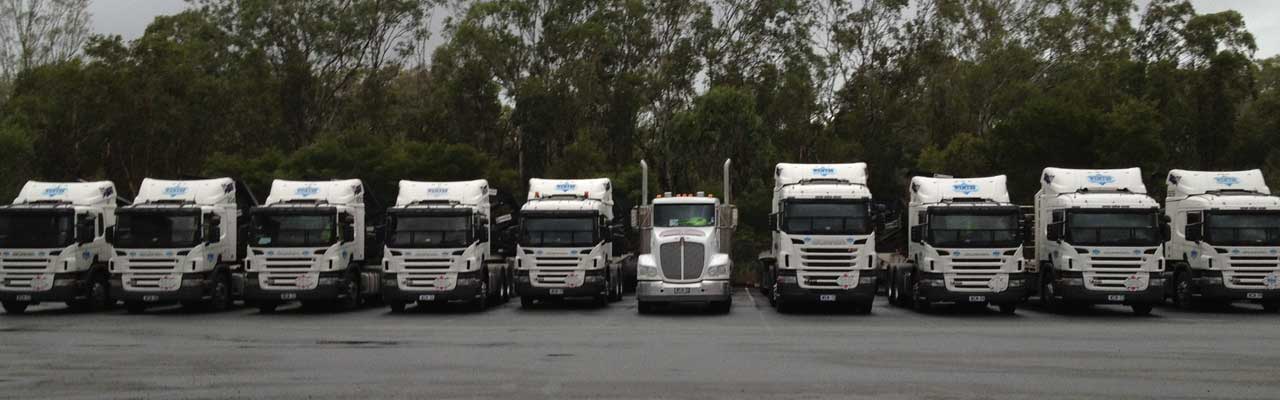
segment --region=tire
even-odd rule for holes
[[[520,296],[521,309],[531,309],[535,307],[535,299],[529,296]]]
[[[230,283],[227,275],[220,274],[215,280],[213,292],[209,300],[189,305],[184,302],[183,307],[193,306],[201,311],[210,312],[218,312],[225,311],[230,308],[232,303]]]
[[[359,280],[361,275],[357,274],[353,274],[346,279],[345,299],[339,298],[335,307],[339,310],[353,310],[359,308],[361,303],[361,286]]]
[[[865,302],[859,302],[853,304],[851,310],[854,314],[859,315],[867,315],[871,314],[873,307],[873,301],[869,301]]]
[[[76,311],[81,312],[90,312],[106,310],[112,301],[109,291],[109,283],[104,275],[100,274],[95,274],[91,279],[90,286],[86,294],[86,299],[74,301],[68,304]]]
[[[1280,311],[1280,303],[1276,303],[1262,303],[1262,307],[1265,312],[1271,313],[1275,313]]]
[[[1060,308],[1061,304],[1056,298],[1053,288],[1052,279],[1049,279],[1049,275],[1047,274],[1041,279],[1040,298],[1040,303],[1047,311],[1055,311]]]
[[[656,304],[651,302],[643,301],[638,301],[638,314],[653,314],[656,310]]]
[[[1141,304],[1134,304],[1130,306],[1134,315],[1139,316],[1146,316],[1150,315],[1153,309],[1153,305],[1148,303]]]
[[[778,292],[777,287],[778,285],[776,281],[774,281],[772,289],[768,291],[768,299],[770,307],[778,308]]]
[[[899,301],[896,282],[896,278],[891,272],[889,281],[885,286],[886,296],[890,305],[897,306],[900,304],[900,299]]]
[[[624,296],[624,287],[623,278],[622,280],[620,272],[613,281],[616,281],[614,285],[615,286],[614,295],[609,300],[613,302],[621,301]]]
[[[488,279],[481,281],[480,291],[480,298],[473,300],[470,304],[471,311],[479,312],[488,309],[490,296]]]
[[[405,311],[407,303],[402,301],[394,300],[389,300],[385,302],[390,308],[391,312],[397,314],[402,313]]]
[[[998,308],[1000,313],[1004,314],[1011,315],[1015,314],[1017,309],[1017,304],[1011,303],[1007,303],[1003,304],[998,304]]]
[[[30,303],[26,302],[10,301],[4,301],[0,303],[6,312],[8,314],[17,315],[24,314],[26,310]]]
[[[1197,308],[1200,304],[1192,295],[1191,290],[1191,281],[1190,274],[1184,271],[1177,275],[1173,297],[1174,304],[1179,308],[1186,310]]]
[[[125,305],[126,312],[130,314],[141,314],[145,312],[148,306],[144,303],[135,301],[127,301]]]
[[[271,314],[276,312],[280,304],[275,302],[265,302],[257,304],[257,308],[259,309],[259,313],[264,314]]]

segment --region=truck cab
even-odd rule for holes
[[[907,262],[890,265],[890,302],[922,311],[929,311],[932,304],[941,302],[998,306],[1001,312],[1011,314],[1028,295],[1027,283],[1031,278],[1022,255],[1025,224],[1021,208],[1009,202],[1005,176],[960,179],[946,178],[914,177],[911,182],[907,220],[909,228]]]
[[[112,306],[107,265],[114,253],[107,237],[115,225],[117,200],[115,185],[107,181],[74,183],[70,182],[60,183],[29,181],[11,205],[0,206],[0,303],[9,314],[22,314],[30,305],[45,302],[64,302],[78,310],[97,310]]]
[[[1280,310],[1280,198],[1271,194],[1260,170],[1215,172],[1205,171],[1171,170],[1167,180],[1168,189],[1164,212],[1172,224],[1171,234],[1165,248],[1165,257],[1170,260],[1168,294],[1179,307],[1191,307],[1202,303],[1255,302],[1272,312]]]
[[[1101,170],[1046,168],[1041,175],[1042,188],[1035,197],[1035,245],[1040,297],[1046,307],[1051,309],[1063,304],[1128,304],[1136,315],[1150,314],[1154,304],[1163,301],[1164,281],[1163,236],[1167,229],[1155,200],[1148,197],[1140,168]]]
[[[130,313],[142,313],[149,305],[179,303],[186,307],[210,310],[223,310],[230,307],[234,299],[233,274],[237,273],[245,250],[241,229],[244,211],[255,205],[247,191],[238,196],[237,183],[229,178],[198,180],[165,180],[146,178],[142,183],[133,204],[117,209],[117,227],[112,238],[116,254],[110,264],[113,297],[123,302]]]
[[[673,194],[669,192],[658,196],[650,202],[647,198],[648,165],[642,161],[644,184],[642,205],[637,207],[633,221],[641,233],[641,254],[637,260],[637,287],[636,292],[639,312],[648,313],[665,303],[690,302],[707,303],[714,313],[729,313],[732,307],[732,292],[731,281],[733,262],[728,252],[731,247],[732,234],[737,222],[737,209],[710,193]],[[726,159],[724,172],[725,196],[729,195],[729,170],[731,162]]]
[[[866,164],[784,164],[777,164],[770,222],[772,234],[772,246],[765,256],[766,273],[763,282],[769,285],[770,303],[783,313],[793,303],[839,303],[861,314],[870,313],[876,293],[876,215],[872,206],[872,196],[867,186]]]
[[[494,217],[490,199],[498,194],[485,179],[461,182],[428,182],[400,181],[396,205],[388,209],[383,264],[383,299],[394,312],[402,312],[408,303],[464,301],[479,311],[507,296],[508,278],[506,257],[502,243],[504,223],[512,220],[510,213]]]
[[[553,180],[535,178],[530,180],[528,197],[520,212],[520,230],[516,264],[516,289],[521,299],[522,308],[532,307],[536,302],[574,297],[590,297],[601,307],[609,302],[621,300],[623,292],[622,270],[617,253],[623,236],[615,223],[612,182],[606,178],[595,179]]]
[[[244,294],[246,302],[256,305],[263,313],[273,312],[280,304],[297,300],[307,304],[331,304],[343,308],[356,308],[365,297],[379,295],[380,271],[365,269],[367,220],[364,199],[365,192],[363,183],[357,179],[329,181],[297,181],[275,180],[265,204],[251,210],[250,235],[245,263],[246,272]]]

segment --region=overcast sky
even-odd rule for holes
[[[155,16],[178,13],[188,5],[182,0],[91,0],[90,11],[93,15],[93,26],[95,33],[118,34],[129,40],[140,36]],[[1258,58],[1262,58],[1280,54],[1280,1],[1274,0],[1192,0],[1198,12],[1213,12],[1229,9],[1235,9],[1244,15],[1249,31],[1255,35],[1259,46]]]

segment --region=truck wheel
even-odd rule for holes
[[[260,313],[265,314],[271,314],[277,311],[278,306],[279,308],[279,303],[273,302],[262,302],[257,304],[257,309],[258,307]]]
[[[346,280],[346,286],[343,295],[345,295],[345,299],[339,299],[338,304],[338,309],[343,310],[353,310],[359,308],[361,301],[361,295],[359,278],[359,274],[349,276]]]
[[[1146,316],[1150,315],[1153,309],[1153,305],[1148,303],[1141,304],[1134,304],[1130,306],[1134,315],[1141,316]]]
[[[1011,303],[1006,303],[1002,304],[998,304],[998,308],[1001,314],[1005,314],[1012,315],[1016,313],[1017,308],[1017,304]]]
[[[852,307],[852,313],[859,315],[867,315],[871,314],[873,307],[873,301],[862,302],[854,303]]]
[[[109,284],[106,278],[100,274],[95,274],[91,279],[90,286],[87,290],[85,299],[71,302],[67,304],[77,311],[84,312],[100,311],[108,308],[108,304],[111,300],[109,292]]]
[[[1053,311],[1059,307],[1060,305],[1055,296],[1056,294],[1053,288],[1052,279],[1046,274],[1041,280],[1041,285],[1039,297],[1041,305],[1048,311]]]
[[[642,301],[638,301],[638,314],[650,314],[656,311],[656,304],[652,302]]]
[[[1175,306],[1182,309],[1191,309],[1198,306],[1196,299],[1192,296],[1191,289],[1192,285],[1191,281],[1190,274],[1186,272],[1182,272],[1177,275],[1177,279],[1173,298]]]
[[[778,286],[777,282],[774,282],[771,289],[767,291],[769,306],[777,308],[778,304]]]
[[[478,299],[473,300],[470,305],[473,311],[482,311],[488,308],[490,294],[487,280],[482,282],[479,290],[480,296]]]
[[[521,308],[524,309],[532,309],[535,305],[534,299],[530,296],[520,296]]]
[[[1262,303],[1262,307],[1265,312],[1274,313],[1280,310],[1280,303],[1271,302],[1273,303]]]
[[[205,311],[217,312],[226,311],[232,307],[231,289],[228,275],[220,274],[215,280],[213,291],[211,298],[204,306]]]
[[[887,299],[889,304],[895,306],[899,305],[898,293],[897,292],[896,278],[890,272],[890,278],[885,286],[885,290]]]
[[[126,312],[130,314],[140,314],[145,312],[148,306],[144,303],[135,301],[126,301],[125,304]]]
[[[30,303],[25,302],[11,301],[4,301],[0,303],[6,312],[7,313],[16,315],[25,313],[26,310]]]
[[[617,277],[612,281],[615,281],[615,285],[614,296],[610,300],[614,302],[623,300],[625,287],[624,286],[623,279],[621,279],[620,272]]]
[[[394,300],[389,300],[385,302],[390,308],[391,312],[397,314],[402,313],[405,311],[407,303],[402,301]]]

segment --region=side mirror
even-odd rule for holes
[[[211,215],[208,220],[208,222],[205,226],[204,236],[207,243],[216,243],[220,242],[221,236],[221,217],[217,215]]]
[[[95,238],[95,224],[93,220],[81,220],[81,222],[76,225],[76,229],[75,236],[78,244],[87,244],[93,242]]]
[[[1192,225],[1187,225],[1184,231],[1184,235],[1187,240],[1194,242],[1199,242],[1203,240],[1203,234],[1202,225],[1198,224]]]
[[[355,229],[353,225],[348,224],[344,224],[341,228],[341,236],[343,241],[350,242],[355,241]]]
[[[1171,240],[1171,226],[1166,222],[1161,224],[1160,229],[1162,240],[1166,242]]]
[[[105,233],[104,234],[105,240],[109,243],[114,245],[115,243],[115,231],[114,227],[109,227],[111,228],[107,228]]]
[[[482,242],[489,242],[490,240],[490,236],[488,230],[482,228],[477,230],[477,239]]]
[[[910,228],[910,241],[914,243],[923,243],[924,239],[925,225],[915,225]]]
[[[779,224],[779,214],[774,213],[769,215],[769,220],[768,222],[771,229],[776,230],[781,230],[781,226]]]
[[[1047,226],[1046,239],[1050,241],[1057,242],[1061,240],[1062,223],[1054,223]]]

